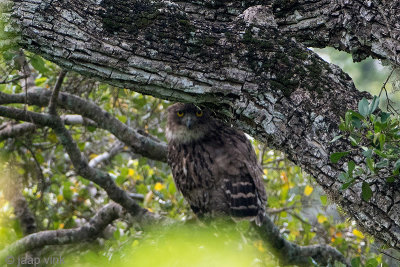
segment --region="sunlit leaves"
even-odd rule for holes
[[[352,233],[357,237],[361,239],[364,239],[365,237],[362,232],[356,229],[353,229]]]
[[[321,195],[320,198],[321,203],[324,207],[325,205],[326,207],[328,200],[326,195]]]
[[[304,189],[304,195],[307,196],[311,195],[311,194],[313,191],[313,187],[309,185],[307,185]]]
[[[321,214],[318,214],[317,218],[318,222],[318,223],[323,224],[323,223],[328,221],[328,218],[325,216]]]

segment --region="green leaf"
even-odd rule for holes
[[[70,188],[72,184],[68,181],[63,183],[63,194],[62,192],[64,199],[65,199],[69,201],[72,199],[73,192],[72,191]]]
[[[379,262],[374,258],[370,258],[372,259],[368,259],[365,265],[365,267],[375,267],[379,266]]]
[[[386,178],[386,182],[391,183],[395,182],[395,177],[393,176]]]
[[[370,102],[368,113],[371,114],[374,112],[379,105],[379,102],[380,100],[378,96],[374,96],[374,97],[371,103]]]
[[[35,85],[37,86],[41,86],[49,79],[46,77],[41,77],[36,79],[35,80]]]
[[[344,136],[342,135],[338,135],[336,136],[329,142],[332,143],[338,140],[342,137]]]
[[[367,99],[363,97],[363,99],[359,102],[358,106],[358,110],[361,115],[365,117],[368,115],[369,115],[369,103]]]
[[[88,131],[90,132],[94,132],[97,128],[93,126],[87,126]]]
[[[113,236],[117,241],[121,236],[121,234],[119,229],[118,228],[114,231]]]
[[[384,112],[383,112],[380,114],[381,122],[384,123],[385,123],[390,116],[392,114]]]
[[[362,192],[361,196],[364,201],[369,201],[371,198],[373,194],[373,193],[368,183],[367,182],[363,182],[362,185]]]
[[[387,159],[383,159],[385,160],[382,160],[377,163],[376,163],[375,167],[379,169],[385,168],[389,166],[389,161]]]
[[[41,164],[44,163],[45,160],[42,154],[37,153],[36,155],[35,155],[38,162],[39,163]]]
[[[361,261],[360,257],[355,257],[357,258],[352,258],[351,262],[351,266],[354,267],[360,267],[361,265]]]
[[[383,158],[387,158],[390,157],[386,154],[380,151],[381,150],[374,149],[374,152],[378,155]]]
[[[365,117],[359,113],[352,110],[350,110],[346,113],[350,113],[349,114],[351,118],[357,118],[361,120],[364,120]]]
[[[325,195],[321,195],[320,198],[321,204],[324,206],[328,205],[327,204],[327,196]]]
[[[352,179],[352,180],[348,182],[343,184],[341,188],[343,190],[347,189],[349,187],[354,183],[355,179]]]
[[[367,158],[366,161],[366,163],[368,167],[371,171],[371,172],[375,172],[374,164],[374,160],[371,158]]]
[[[347,173],[341,172],[338,177],[339,180],[343,182],[344,182],[348,181],[349,177]]]
[[[362,153],[366,158],[370,158],[372,155],[373,150],[372,152],[372,150],[368,148],[368,149],[362,152]]]
[[[349,177],[352,177],[352,174],[354,170],[356,165],[354,161],[349,161],[348,164],[348,171]]]
[[[351,121],[353,126],[358,129],[361,128],[362,124],[362,123],[360,119],[356,117],[352,117]]]
[[[116,181],[115,179],[116,184],[121,185],[127,180],[126,176],[119,175],[116,179]]]
[[[343,132],[347,130],[346,124],[344,120],[341,118],[339,119],[341,119],[341,123],[339,125],[339,130]]]
[[[351,143],[353,146],[357,146],[358,144],[358,142],[354,137],[350,136],[349,135],[349,139]]]
[[[330,155],[330,159],[332,163],[337,163],[342,157],[346,156],[351,152],[347,151],[344,151],[346,152],[337,152],[333,153]]]
[[[30,58],[30,62],[33,67],[42,74],[46,74],[46,73],[48,70],[45,65],[45,61],[39,56],[38,55],[34,55],[34,56]]]
[[[384,134],[380,134],[379,139],[380,148],[382,151],[386,140],[386,135]]]
[[[395,162],[393,171],[394,173],[399,171],[400,167],[400,159],[399,159]]]

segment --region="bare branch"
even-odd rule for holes
[[[59,92],[65,76],[66,76],[67,71],[63,70],[61,70],[58,77],[52,93],[49,104],[49,114],[55,115],[56,113],[57,100],[59,95]]]
[[[36,125],[32,123],[28,123],[16,124],[8,123],[8,125],[0,131],[0,141],[2,141],[8,138],[13,138],[24,135],[24,134],[31,133],[35,131],[37,126]]]
[[[36,125],[32,123],[26,123],[16,124],[8,122],[7,124],[3,125],[3,128],[0,127],[0,141],[2,141],[8,138],[13,138],[24,135],[25,134],[34,132],[37,128],[37,125]],[[89,119],[83,117],[79,115],[62,115],[61,118],[66,125],[81,125],[97,127],[99,125],[93,121]]]
[[[124,144],[119,142],[115,143],[112,148],[107,152],[105,152],[93,158],[88,164],[91,167],[95,167],[105,161],[108,161],[123,150]]]
[[[152,159],[166,162],[167,156],[167,147],[165,143],[151,136],[133,129],[129,127],[92,102],[66,93],[60,93],[58,99],[58,105],[65,109],[70,110],[75,113],[79,114],[96,122],[97,126],[109,131],[121,141],[132,148],[133,152]],[[48,90],[38,88],[33,92],[27,92],[27,101],[29,105],[47,106],[50,100],[51,92]],[[0,104],[25,103],[25,94],[15,94],[11,95],[0,92]]]
[[[65,229],[50,231],[45,231],[31,234],[15,242],[0,252],[0,262],[5,262],[6,257],[20,254],[24,252],[43,247],[47,245],[60,245],[69,244],[88,241],[93,239],[100,235],[103,230],[111,223],[115,220],[121,217],[123,212],[122,207],[114,203],[110,203],[100,209],[94,217],[87,223],[81,227],[73,229]]]

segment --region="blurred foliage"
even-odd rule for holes
[[[183,267],[190,266],[231,266],[235,267],[250,266],[277,266],[277,263],[272,260],[270,255],[265,252],[265,248],[260,240],[246,243],[235,225],[220,224],[217,228],[212,226],[208,227],[195,225],[184,225],[180,223],[171,227],[160,229],[156,227],[146,229],[146,236],[139,238],[132,238],[125,243],[123,250],[112,253],[100,255],[91,251],[79,258],[79,262],[70,266],[80,266],[85,263],[95,264],[98,266],[144,266],[142,267],[165,266]],[[73,259],[67,257],[66,262],[73,262]],[[251,227],[248,223],[246,228]]]
[[[189,226],[169,229],[145,229],[121,220],[114,222],[108,239],[100,238],[91,242],[59,247],[55,246],[43,251],[48,255],[67,255],[67,265],[75,266],[102,265],[121,266],[229,266],[278,266],[266,248],[245,222],[239,222],[232,231],[221,232],[220,228],[207,229],[194,222],[194,215],[175,186],[169,167],[165,164],[135,155],[127,146],[116,156],[98,167],[110,174],[122,189],[144,195],[141,205],[153,212],[165,215]],[[310,177],[287,159],[283,153],[271,150],[264,144],[251,140],[264,170],[264,179],[268,196],[268,208],[273,219],[287,239],[301,245],[318,244],[328,244],[336,247],[347,257],[353,259],[353,266],[389,266],[380,253],[381,247],[369,236],[357,229],[354,221],[345,220],[340,209],[335,206]],[[7,180],[19,181],[23,188],[23,193],[36,219],[39,231],[78,227],[88,221],[98,209],[109,202],[107,195],[97,186],[76,175],[64,149],[51,129],[39,128],[33,133],[0,142],[0,149],[3,158],[0,176]],[[61,90],[92,101],[129,126],[143,131],[164,140],[165,119],[164,113],[170,102],[135,93],[129,90],[116,88],[74,73],[69,73]],[[92,159],[116,146],[118,142],[114,136],[101,129],[76,125],[67,127],[85,156]],[[7,93],[24,93],[23,79],[24,71],[19,64],[21,53],[17,50],[11,50],[1,55],[0,63],[1,91]],[[378,90],[386,77],[384,73],[377,73],[375,61],[367,61],[357,64],[349,64],[349,56],[330,51],[331,58],[345,62],[344,68],[351,68],[357,87]],[[2,187],[0,194],[0,250],[23,235],[6,193],[12,189],[12,183]],[[57,66],[33,54],[25,52],[26,58],[31,65],[37,87],[52,88],[60,70]],[[44,113],[46,108],[14,104],[10,106]],[[8,119],[0,117],[0,125],[7,125]],[[65,110],[60,109],[59,114],[70,114]]]

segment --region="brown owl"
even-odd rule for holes
[[[230,216],[234,219],[244,219],[254,220],[259,225],[265,212],[266,194],[262,179],[262,169],[258,163],[256,156],[251,144],[243,132],[227,126],[219,120],[212,117],[209,110],[199,108],[192,104],[176,103],[168,108],[168,120],[166,132],[168,143],[168,162],[171,167],[176,186],[180,190],[194,212],[200,218],[207,218],[219,216]]]

